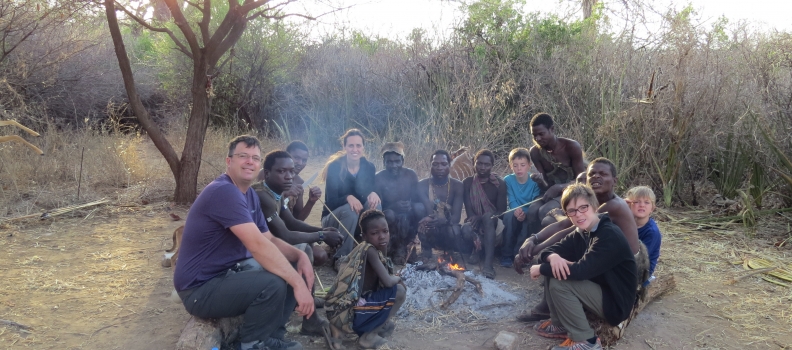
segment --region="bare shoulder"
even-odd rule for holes
[[[540,155],[540,151],[538,147],[539,146],[533,145],[529,150],[530,156],[531,154],[532,159],[536,159],[533,157],[539,157]]]
[[[628,205],[625,200],[618,196],[602,204],[599,209],[600,214],[606,212],[612,215],[620,216],[624,214],[629,214],[632,218],[632,213]]]
[[[581,151],[582,151],[581,145],[576,141],[571,139],[565,138],[559,138],[559,141],[562,142],[567,150],[576,151],[574,150]]]

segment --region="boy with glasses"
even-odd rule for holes
[[[590,187],[580,184],[574,184],[565,189],[561,199],[562,207],[575,228],[573,232],[541,253],[538,264],[531,267],[530,274],[532,279],[536,280],[545,275],[545,296],[549,305],[550,319],[533,326],[538,334],[544,337],[566,339],[552,350],[577,350],[602,349],[600,340],[587,321],[584,309],[589,310],[612,325],[617,325],[629,317],[636,295],[637,271],[635,259],[625,236],[619,227],[605,214],[599,214],[594,208],[599,207],[597,197]]]

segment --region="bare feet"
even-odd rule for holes
[[[387,343],[387,340],[381,337],[377,334],[373,332],[369,332],[364,334],[360,336],[357,342],[358,347],[362,349],[376,349]]]

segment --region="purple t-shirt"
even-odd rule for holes
[[[224,273],[238,262],[250,256],[245,246],[229,228],[236,225],[254,222],[262,233],[268,231],[257,194],[251,187],[243,194],[233,183],[227,174],[223,174],[205,187],[189,210],[174,274],[174,285],[177,291],[181,291],[194,288],[219,275]]]

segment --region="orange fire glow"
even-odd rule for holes
[[[465,268],[460,266],[457,262],[452,264],[451,262],[447,261],[441,257],[438,257],[438,263],[441,264],[446,264],[450,270],[461,271],[465,271]]]

